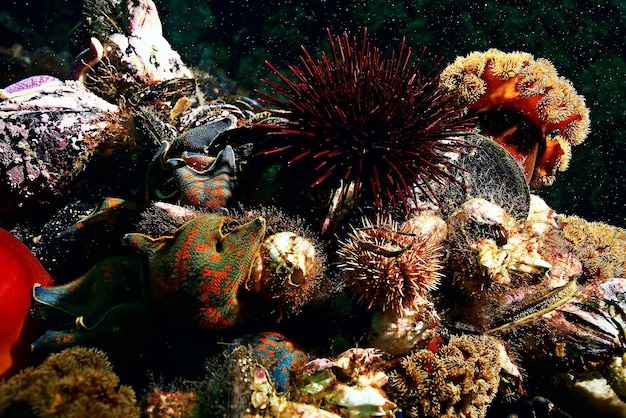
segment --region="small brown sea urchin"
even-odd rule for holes
[[[445,169],[454,166],[446,154],[463,146],[462,136],[473,130],[473,123],[462,115],[446,96],[438,92],[436,78],[418,71],[418,62],[410,64],[411,50],[402,42],[399,52],[385,60],[378,49],[371,47],[365,31],[361,46],[347,35],[335,38],[328,32],[331,53],[315,60],[304,47],[300,66],[290,66],[291,76],[285,75],[272,64],[267,63],[280,79],[279,83],[265,80],[271,89],[271,93],[260,92],[263,102],[287,112],[289,122],[278,128],[278,133],[287,135],[274,135],[266,148],[260,151],[258,155],[274,155],[283,157],[287,167],[297,169],[297,176],[304,179],[313,188],[321,185],[340,192],[339,202],[345,202],[346,195],[353,189],[356,202],[370,202],[379,208],[387,204],[409,208],[419,190],[434,202],[439,202],[430,182],[447,183],[455,181]]]
[[[364,219],[362,228],[355,228],[338,251],[340,258],[339,268],[344,271],[344,279],[368,306],[384,311],[388,309],[401,312],[405,309],[416,309],[427,302],[426,293],[437,285],[441,276],[441,249],[424,235],[401,232],[395,222],[378,220],[376,224]]]

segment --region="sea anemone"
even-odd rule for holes
[[[431,200],[439,202],[431,182],[447,184],[455,181],[447,169],[454,166],[446,153],[464,147],[462,136],[473,130],[473,123],[462,115],[446,96],[438,91],[436,77],[422,74],[418,69],[418,62],[410,64],[411,50],[402,42],[399,52],[386,59],[367,41],[365,32],[360,46],[346,34],[334,37],[328,32],[331,54],[315,59],[304,47],[300,66],[290,66],[292,77],[285,75],[272,64],[266,63],[281,80],[277,82],[265,80],[272,92],[262,93],[262,102],[286,112],[288,122],[280,126],[268,126],[274,133],[261,147],[257,155],[280,157],[285,167],[298,171],[295,177],[302,180],[303,187],[314,189],[322,186],[330,192],[338,192],[337,199],[340,205],[347,201],[347,195],[354,194],[356,202],[371,202],[378,208],[387,205],[410,208],[419,189]]]
[[[440,273],[442,252],[438,242],[430,241],[427,234],[402,232],[395,222],[379,218],[375,224],[364,218],[362,228],[353,228],[346,241],[342,242],[338,254],[340,258],[339,267],[344,273],[344,279],[368,307],[383,311],[390,309],[399,313],[406,309],[417,309],[427,302],[425,296],[428,291],[435,288],[441,277]]]
[[[566,170],[571,156],[570,147],[581,143],[587,136],[590,124],[589,113],[582,96],[577,94],[571,82],[558,75],[553,65],[546,59],[534,59],[531,54],[519,52],[505,53],[494,48],[484,52],[474,52],[464,57],[459,57],[440,74],[440,88],[443,94],[452,94],[459,105],[468,107],[471,115],[478,115],[478,124],[482,134],[492,137],[512,154],[522,166],[528,182],[535,187],[552,184],[557,170]]]

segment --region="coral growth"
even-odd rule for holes
[[[166,390],[155,387],[152,391],[143,397],[142,402],[143,415],[147,418],[184,418],[192,416],[197,406],[198,395],[195,389],[186,390],[180,389]]]
[[[124,385],[119,386],[119,380],[103,352],[93,349],[81,347],[73,347],[48,357],[41,365],[24,369],[0,385],[0,415],[5,416],[72,417],[140,417],[140,412],[133,389]]]
[[[408,418],[425,417],[484,417],[491,402],[497,393],[500,380],[501,361],[498,344],[494,338],[487,336],[464,336],[452,337],[447,345],[440,347],[437,353],[425,349],[413,352],[402,358],[400,368],[390,374],[389,381],[384,388],[397,403],[402,410],[404,416]]]

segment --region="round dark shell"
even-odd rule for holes
[[[451,173],[458,181],[449,183],[445,189],[440,194],[443,215],[447,217],[465,202],[470,199],[480,197],[493,202],[503,208],[518,220],[525,221],[529,213],[530,197],[530,191],[523,172],[516,160],[501,146],[492,140],[481,135],[472,135],[465,138],[465,143],[471,147],[453,157],[455,163],[459,168],[453,169]]]

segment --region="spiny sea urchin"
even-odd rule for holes
[[[441,254],[440,241],[431,240],[427,234],[403,232],[396,223],[388,219],[384,220],[379,217],[375,224],[364,218],[362,228],[354,228],[346,241],[342,243],[338,253],[340,260],[338,267],[344,272],[343,279],[369,307],[384,311],[389,309],[399,313],[406,309],[417,309],[427,302],[426,293],[435,288],[441,277]]]
[[[314,59],[304,46],[300,66],[289,66],[292,76],[287,76],[270,63],[266,63],[281,80],[277,82],[263,80],[273,92],[269,93],[259,92],[264,103],[287,112],[288,122],[280,127],[272,139],[257,155],[275,155],[284,158],[287,167],[297,169],[297,177],[313,188],[322,185],[333,191],[339,191],[339,202],[344,203],[351,190],[357,201],[371,202],[378,208],[387,205],[409,209],[420,191],[431,200],[440,203],[431,185],[435,182],[447,184],[455,181],[446,169],[455,166],[445,153],[463,148],[463,136],[473,130],[473,122],[462,115],[449,99],[437,90],[437,77],[432,77],[432,71],[425,75],[418,70],[419,61],[410,64],[411,51],[402,40],[399,52],[386,59],[367,40],[367,30],[360,46],[346,34],[334,38],[328,30],[331,55],[322,54],[321,59]]]

